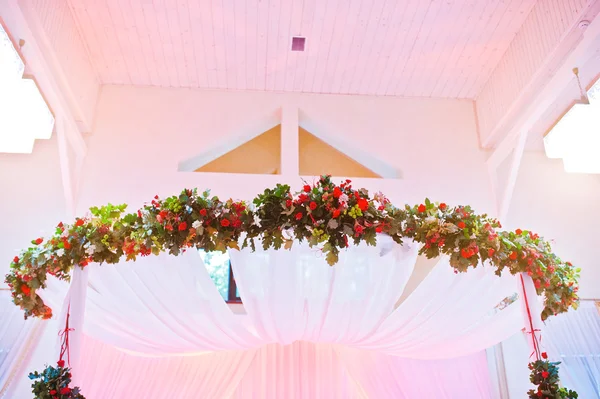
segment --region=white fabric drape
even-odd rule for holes
[[[363,244],[340,252],[339,262],[333,267],[328,266],[319,250],[310,248],[307,244],[294,243],[295,247],[291,251],[273,250],[264,251],[260,249],[253,253],[250,249],[230,252],[232,265],[238,288],[248,315],[263,341],[287,344],[299,340],[350,344],[365,338],[380,326],[393,310],[394,305],[402,293],[414,267],[418,249],[416,245],[409,243],[404,246],[398,246],[388,237],[381,237],[378,245],[374,247]]]
[[[381,236],[376,247],[362,245],[341,251],[339,262],[331,268],[318,250],[296,243],[290,251],[256,250],[231,251],[232,266],[247,315],[234,315],[221,297],[196,251],[190,251],[178,257],[167,255],[141,258],[125,265],[90,265],[83,331],[89,336],[81,352],[86,360],[76,372],[87,398],[119,397],[170,398],[280,397],[281,392],[290,393],[291,397],[357,397],[381,385],[381,392],[395,392],[406,397],[409,391],[399,390],[397,369],[405,373],[407,383],[430,381],[419,376],[436,363],[401,359],[446,359],[478,352],[507,338],[524,327],[518,301],[501,310],[494,307],[518,290],[513,276],[497,277],[491,268],[482,267],[455,276],[446,258],[442,259],[405,301],[395,308],[414,269],[418,248],[411,242],[399,247],[389,237]],[[67,284],[53,280],[42,295],[54,309],[60,308]],[[434,380],[442,388],[454,393],[455,384],[442,380],[442,369],[454,363],[448,359]],[[482,388],[471,392],[484,392],[486,384],[477,380],[463,380]],[[372,370],[360,365],[369,363],[369,355],[380,365]],[[487,365],[476,360],[474,364],[487,374]],[[342,361],[331,345],[342,351]],[[351,358],[345,355],[347,349],[355,351]],[[352,379],[348,378],[345,368],[351,369]]]
[[[515,277],[509,275],[500,277],[494,274],[492,269],[484,266],[459,274],[454,274],[446,257],[442,257],[434,268],[415,290],[385,321],[381,327],[371,336],[355,346],[403,357],[428,359],[456,357],[480,351],[506,339],[522,328],[523,322],[518,300],[502,310],[496,311],[495,306],[505,298],[514,294],[517,290]]]
[[[124,265],[90,265],[89,286],[87,297],[84,331],[89,335],[119,348],[142,354],[157,355],[174,355],[215,350],[231,350],[258,347],[261,343],[244,324],[244,318],[233,314],[218,292],[206,270],[198,253],[193,250],[176,257],[166,254],[142,258]],[[62,284],[54,279],[49,287],[51,292],[43,297],[56,308]]]
[[[218,350],[248,349],[271,343],[289,344],[297,340],[338,343],[404,357],[428,359],[456,357],[480,351],[509,337],[524,326],[518,302],[500,311],[493,310],[500,301],[516,292],[516,280],[511,275],[500,278],[484,266],[456,276],[444,257],[407,299],[394,310],[414,267],[418,247],[412,243],[399,246],[383,235],[375,247],[362,245],[341,251],[339,262],[333,267],[329,267],[319,251],[298,243],[290,250],[231,251],[232,264],[247,316],[234,315],[221,298],[197,252],[190,251],[178,257],[167,255],[143,258],[123,266],[90,266],[84,331],[92,337],[128,351],[150,355],[176,355]],[[53,298],[52,289],[44,297],[56,308]]]
[[[315,398],[340,399],[390,398],[403,399],[426,398],[456,399],[491,399],[489,376],[487,372],[485,354],[481,352],[464,358],[439,360],[412,360],[385,355],[370,351],[352,349],[330,344],[317,344],[299,341],[289,345],[269,344],[258,349],[234,351],[222,351],[209,354],[181,357],[157,358],[140,357],[122,352],[92,338],[85,338],[84,345],[86,360],[79,369],[82,376],[81,385],[88,399],[118,398],[141,399],[227,399],[275,399],[284,398],[311,399]]]
[[[438,360],[423,360],[407,359],[386,355],[372,351],[359,350],[339,347],[338,351],[349,373],[362,388],[369,398],[384,398],[405,399],[426,398],[449,399],[487,399],[492,397],[491,385],[485,352],[480,352],[459,358]]]
[[[341,251],[339,264],[329,268],[316,250],[312,250],[307,246],[297,245],[292,251],[258,250],[254,254],[249,250],[231,252],[232,264],[240,293],[249,316],[261,338],[284,344],[300,339],[322,342],[333,342],[380,351],[398,356],[429,359],[454,357],[480,351],[510,337],[524,325],[518,301],[499,311],[493,311],[497,303],[517,292],[516,279],[510,275],[498,278],[491,268],[481,267],[464,274],[455,275],[446,258],[442,258],[434,269],[408,298],[393,312],[393,306],[401,295],[413,269],[417,254],[417,246],[411,243],[400,246],[393,243],[389,237],[381,237],[377,247],[360,246]]]
[[[41,329],[41,320],[24,320],[22,311],[12,303],[9,290],[0,290],[0,398],[9,397],[12,384],[28,371],[23,368],[27,365],[31,352],[35,346]]]
[[[329,344],[316,344],[300,341],[289,345],[269,344],[258,350],[245,375],[241,380],[232,398],[239,399],[275,399],[286,398],[309,399],[317,398],[330,399],[359,399],[366,398],[348,375],[344,364],[339,358],[334,347]]]
[[[578,392],[580,398],[600,398],[600,314],[592,301],[582,301],[579,310],[572,310],[565,314],[559,315],[548,320],[547,325],[544,331],[542,345],[546,347],[551,360],[561,361],[560,369],[561,379],[565,386]]]
[[[89,337],[84,340],[85,359],[80,368],[80,386],[87,399],[123,398],[134,399],[222,399],[231,397],[255,356],[257,349],[238,351],[222,351],[201,355],[180,357],[158,358],[140,357],[125,353],[109,345]]]

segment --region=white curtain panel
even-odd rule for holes
[[[412,243],[401,246],[395,244],[389,237],[381,236],[376,247],[363,244],[340,251],[339,262],[332,267],[327,264],[320,250],[303,243],[295,243],[291,251],[257,249],[256,253],[248,249],[230,252],[232,265],[238,288],[246,310],[259,336],[266,342],[276,342],[284,345],[299,340],[351,344],[366,338],[376,330],[391,313],[413,270],[417,255],[418,247]]]
[[[259,336],[267,342],[290,343],[296,340],[339,343],[409,358],[435,359],[456,357],[483,350],[508,338],[523,327],[523,318],[518,301],[499,311],[494,309],[501,301],[517,292],[517,279],[510,275],[499,277],[495,275],[492,268],[484,266],[461,274],[454,274],[446,257],[442,257],[436,266],[411,295],[394,311],[394,305],[401,295],[415,265],[418,247],[410,242],[402,246],[397,245],[388,237],[382,237],[376,248],[363,245],[341,251],[339,263],[332,267],[327,266],[319,251],[304,245],[296,245],[291,251],[259,250],[254,254],[249,250],[231,252],[232,265],[241,297]]]
[[[338,348],[338,352],[350,375],[362,389],[368,398],[416,399],[424,398],[449,399],[488,399],[493,397],[485,352],[480,352],[459,358],[436,360],[423,360],[407,359],[386,355],[372,351],[359,350],[350,348]]]
[[[295,243],[291,251],[231,251],[232,266],[247,315],[234,315],[221,297],[196,251],[190,251],[178,257],[167,255],[146,257],[120,265],[88,265],[87,290],[75,287],[77,281],[84,283],[85,278],[75,278],[66,301],[67,284],[52,279],[42,296],[55,310],[75,301],[79,304],[71,312],[82,312],[85,303],[83,331],[87,336],[81,349],[81,362],[75,376],[88,398],[123,397],[164,398],[210,398],[347,397],[444,397],[487,398],[487,364],[480,359],[429,361],[402,359],[446,359],[473,353],[484,356],[482,350],[512,335],[524,326],[518,301],[499,311],[495,306],[518,290],[513,276],[497,277],[491,268],[481,267],[456,276],[444,257],[409,297],[394,309],[415,266],[418,248],[412,241],[400,246],[381,236],[376,247],[362,245],[341,251],[339,263],[329,267],[318,249]],[[439,392],[460,392],[453,396],[444,396]],[[466,377],[478,369],[476,377]],[[449,380],[443,378],[446,367]],[[412,396],[424,391],[425,396]]]
[[[524,326],[519,299],[502,310],[494,309],[502,300],[515,294],[518,288],[516,276],[506,275],[499,277],[495,275],[492,268],[485,266],[470,270],[466,273],[454,274],[446,257],[442,257],[432,271],[400,306],[389,316],[378,330],[354,346],[408,358],[431,359],[453,358],[480,351],[492,346],[510,337]]]
[[[40,320],[24,320],[22,311],[12,303],[12,299],[9,290],[0,290],[0,398],[11,398],[11,390],[12,384],[18,380],[29,371],[24,369],[28,362],[32,351],[34,349],[42,327]]]
[[[580,398],[600,398],[600,315],[593,301],[582,301],[579,310],[571,310],[567,313],[559,315],[548,320],[542,335],[542,346],[547,348],[551,360],[561,361],[560,369],[561,379],[565,386],[578,392]]]
[[[299,341],[289,345],[269,344],[258,350],[246,373],[236,389],[233,398],[240,399],[280,399],[285,398],[308,399],[320,398],[325,399],[358,399],[367,398],[351,378],[347,374],[345,365],[340,359],[334,347],[329,344],[318,344]]]
[[[85,337],[83,347],[84,354],[79,371],[79,382],[86,399],[126,398],[135,399],[222,399],[232,397],[237,386],[246,373],[256,354],[257,349],[238,351],[221,351],[202,355],[188,356],[158,357],[154,358],[137,356],[125,353],[109,345],[89,337]]]
[[[341,251],[339,262],[333,267],[328,266],[319,249],[296,243],[291,250],[230,251],[232,264],[247,316],[234,315],[221,298],[197,252],[190,251],[178,257],[167,255],[146,257],[123,265],[90,265],[84,328],[88,335],[122,349],[141,354],[171,356],[209,351],[248,349],[271,343],[288,344],[300,340],[342,344],[409,358],[434,359],[450,358],[480,351],[509,337],[523,327],[523,319],[517,302],[500,311],[494,311],[495,305],[518,290],[514,276],[498,277],[486,266],[456,276],[444,257],[410,296],[394,311],[394,306],[400,297],[415,265],[418,248],[410,241],[401,247],[383,235],[376,246],[359,245]],[[55,309],[60,307],[60,285],[53,281],[44,296]]]
[[[217,350],[232,350],[258,347],[262,342],[253,335],[244,323],[245,317],[234,315],[221,297],[196,251],[189,251],[177,257],[166,254],[141,258],[136,261],[115,265],[90,265],[84,325],[84,333],[119,348],[142,354],[155,355],[175,355]],[[43,296],[55,309],[59,308],[60,293],[66,289],[66,285],[53,279]]]
[[[487,371],[485,353],[481,352],[464,358],[437,360],[420,360],[404,359],[369,351],[348,348],[333,344],[318,344],[300,341],[287,345],[271,344],[252,350],[222,351],[202,355],[149,358],[129,354],[87,336],[83,345],[85,356],[80,369],[82,389],[88,399],[121,398],[168,399],[193,399],[197,398],[216,399],[274,399],[285,398],[308,399],[355,399],[378,398],[413,399],[417,398],[466,399],[491,399],[489,375]]]

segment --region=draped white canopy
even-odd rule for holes
[[[90,389],[98,385],[90,376],[100,371],[88,361],[99,354],[98,347],[123,363],[123,370],[132,377],[137,364],[141,369],[168,367],[176,363],[182,370],[194,365],[216,384],[224,384],[222,389],[210,384],[204,387],[209,397],[245,397],[227,385],[254,386],[244,375],[235,375],[245,368],[249,376],[271,367],[257,359],[295,359],[299,364],[288,361],[290,379],[299,370],[313,369],[325,359],[336,364],[337,370],[330,388],[346,397],[359,394],[373,397],[375,385],[396,392],[398,397],[405,397],[407,390],[399,388],[395,371],[403,364],[412,364],[411,370],[418,370],[419,361],[406,359],[446,359],[469,355],[478,359],[482,350],[511,336],[523,327],[523,317],[518,301],[501,308],[496,305],[519,290],[513,276],[496,277],[491,268],[483,266],[463,274],[454,274],[446,258],[442,258],[416,289],[404,301],[397,305],[415,266],[418,248],[412,242],[399,246],[383,235],[375,247],[363,245],[342,250],[339,262],[333,267],[328,266],[317,249],[296,242],[291,250],[230,251],[232,266],[246,314],[234,314],[219,294],[195,250],[176,257],[164,255],[139,259],[134,263],[107,266],[91,265],[76,274],[63,309],[65,314],[68,302],[73,323],[83,320],[83,331],[86,336],[82,349],[83,362],[76,369],[77,380],[90,398]],[[42,295],[53,308],[60,308],[66,287],[54,279]],[[471,389],[459,392],[447,387],[448,397],[487,397]],[[489,390],[489,381],[482,377],[481,390]],[[290,384],[296,395],[302,386]],[[105,390],[93,388],[96,395],[106,394]],[[74,302],[85,303],[85,315],[82,307],[74,306]],[[221,376],[216,368],[234,374]],[[383,387],[376,377],[393,385]],[[421,367],[423,372],[440,362]],[[449,382],[455,389],[462,389],[455,382]],[[192,397],[180,392],[181,398]],[[374,356],[378,367],[372,367]]]

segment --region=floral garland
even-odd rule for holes
[[[71,378],[71,373],[69,368],[64,368],[65,364],[63,360],[59,360],[56,367],[48,366],[40,373],[36,371],[29,374],[29,378],[35,382],[31,385],[34,399],[86,399],[81,393],[79,387],[70,388]]]
[[[228,248],[251,247],[254,251],[256,238],[260,240],[263,248],[290,248],[295,240],[306,241],[312,246],[319,246],[331,266],[337,262],[340,249],[363,242],[375,246],[377,234],[387,234],[400,245],[405,237],[423,244],[420,253],[432,259],[442,254],[449,255],[451,267],[458,273],[487,261],[495,268],[498,275],[506,268],[511,274],[526,273],[532,277],[538,294],[545,297],[542,319],[578,307],[578,270],[552,253],[549,243],[534,233],[518,229],[513,232],[500,231],[500,222],[485,215],[476,215],[469,206],[450,207],[444,203],[432,203],[427,198],[423,204],[397,208],[380,192],[371,197],[365,189],[353,189],[350,180],[335,185],[329,176],[322,176],[314,185],[305,184],[301,192],[292,194],[289,186],[279,184],[257,196],[251,204],[229,200],[224,202],[206,192],[200,193],[195,189],[185,189],[179,195],[160,200],[158,196],[135,213],[124,214],[127,205],[110,205],[90,208],[91,215],[78,219],[71,225],[59,223],[53,236],[46,240],[39,238],[33,241],[31,246],[13,259],[6,281],[11,289],[14,303],[24,310],[26,316],[50,318],[53,312],[37,294],[37,290],[45,287],[48,274],[67,281],[74,266],[84,267],[92,262],[117,264],[123,256],[128,260],[166,251],[174,255],[193,247],[207,251],[224,251]]]
[[[574,391],[559,386],[558,366],[561,362],[551,362],[547,360],[548,356],[545,352],[541,354],[543,360],[539,360],[529,363],[529,369],[531,370],[530,381],[537,387],[528,391],[528,399],[556,399],[560,398],[565,399],[574,399],[578,398],[578,394]]]

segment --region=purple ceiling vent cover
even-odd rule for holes
[[[293,37],[292,40],[292,51],[304,51],[305,49],[305,44],[306,38],[304,37]]]

